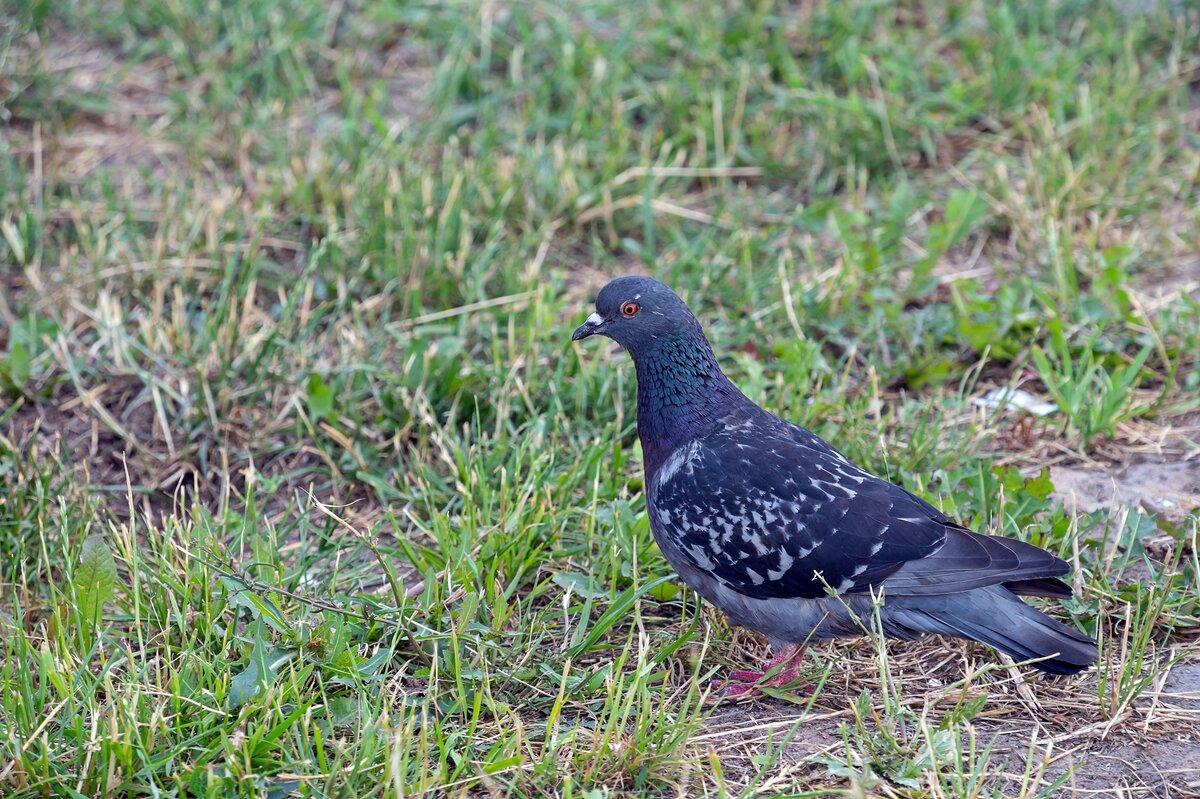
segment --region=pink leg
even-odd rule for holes
[[[802,661],[806,647],[791,642],[766,664],[764,670],[760,672],[741,670],[730,671],[730,679],[721,686],[726,697],[757,696],[762,693],[760,687],[782,688],[798,680]],[[806,686],[806,690],[811,690],[811,686]]]

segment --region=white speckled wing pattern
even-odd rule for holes
[[[1021,542],[976,535],[954,524],[931,505],[902,488],[868,474],[810,432],[756,409],[732,414],[670,455],[651,480],[649,503],[655,535],[669,537],[675,551],[728,588],[754,598],[816,598],[826,595],[826,584],[839,593],[860,592],[885,582],[890,593],[941,593],[1065,571],[1066,563]]]

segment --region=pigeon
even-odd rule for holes
[[[1070,570],[1067,562],[1028,542],[971,532],[907,489],[869,473],[814,433],[764,410],[743,394],[723,372],[700,325],[688,306],[665,284],[644,276],[627,276],[611,280],[597,295],[594,312],[572,333],[573,342],[598,334],[617,341],[632,357],[637,375],[637,428],[643,451],[648,518],[657,544],[682,581],[724,612],[732,623],[766,635],[776,655],[763,672],[734,671],[725,694],[755,694],[761,685],[780,687],[794,682],[807,641],[860,634],[869,626],[876,603],[883,634],[911,640],[933,633],[981,642],[1053,676],[1076,674],[1098,660],[1096,641],[1027,605],[1020,596],[1070,597],[1072,588],[1057,578]]]

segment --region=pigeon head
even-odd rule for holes
[[[597,334],[609,337],[626,349],[635,360],[653,351],[663,342],[683,338],[704,338],[699,325],[689,308],[669,287],[653,279],[640,276],[628,276],[615,279],[602,288],[596,299],[596,311],[572,334],[572,340],[577,341]]]
[[[692,438],[737,404],[749,402],[722,372],[700,326],[690,309],[667,285],[647,277],[631,276],[612,280],[597,294],[596,310],[571,336],[576,341],[599,333],[622,345],[632,356],[637,372],[638,398],[637,405],[638,431],[643,447],[647,475],[652,475],[676,447]]]

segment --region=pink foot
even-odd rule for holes
[[[800,662],[804,657],[805,647],[795,644],[788,644],[768,663],[762,672],[742,670],[731,671],[728,680],[720,686],[726,698],[749,697],[754,698],[762,695],[762,688],[781,689],[797,681],[800,676]],[[805,684],[799,689],[803,692],[812,691],[812,685]]]

